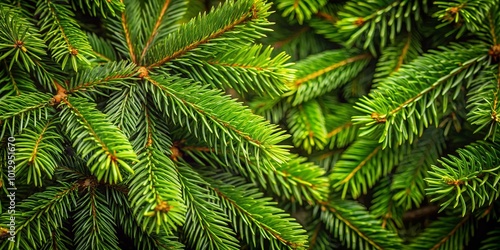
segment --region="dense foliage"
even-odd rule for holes
[[[426,249],[497,248],[500,240],[499,213],[500,147],[497,134],[500,82],[500,0],[455,0],[451,1],[401,0],[336,1],[314,0],[239,0],[235,1],[135,0],[5,0],[0,2],[0,157],[2,188],[0,226],[1,249]]]

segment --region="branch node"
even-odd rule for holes
[[[57,93],[51,100],[51,105],[55,105],[57,106],[61,101],[66,99],[67,98],[66,89],[60,85],[60,84],[55,81],[54,80],[54,84],[55,84],[57,89]]]
[[[138,69],[139,76],[142,80],[142,78],[150,76],[149,75],[149,73],[146,67],[143,66]]]

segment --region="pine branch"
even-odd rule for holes
[[[184,224],[186,209],[183,202],[180,183],[178,177],[173,174],[176,170],[173,162],[167,157],[154,148],[148,148],[138,156],[139,162],[134,165],[133,169],[136,174],[126,182],[130,189],[128,194],[133,214],[136,218],[142,229],[150,235],[154,230],[156,234],[160,233],[160,229],[164,230],[167,234],[171,234],[176,231],[176,227]]]
[[[255,114],[260,115],[264,117],[272,123],[275,124],[279,123],[285,116],[287,112],[290,108],[291,104],[285,100],[281,98],[275,98],[273,99],[269,97],[257,97],[248,104],[251,109]]]
[[[124,8],[124,3],[120,0],[80,0],[76,2],[71,2],[73,6],[77,5],[84,11],[88,11],[92,16],[96,16],[101,15],[106,18],[109,13],[112,16],[116,16],[116,12],[121,12]]]
[[[468,215],[461,217],[451,215],[450,216],[442,217],[435,221],[421,234],[407,247],[410,249],[430,249],[434,250],[443,249],[460,249],[467,245],[474,234],[476,223],[472,215]]]
[[[7,62],[4,60],[0,62],[4,67],[0,71],[0,81],[3,85],[0,89],[0,101],[8,96],[11,96],[31,93],[36,91],[37,89],[34,82],[25,71],[20,69],[16,67],[9,70]]]
[[[187,150],[183,151],[195,161],[202,166],[207,166],[215,168],[223,167],[231,171],[236,172],[255,183],[255,182],[265,190],[272,192],[280,197],[284,197],[289,200],[298,202],[300,204],[305,201],[309,204],[314,204],[320,201],[326,200],[328,193],[328,180],[325,176],[325,171],[321,168],[309,162],[306,162],[306,158],[300,157],[297,155],[291,155],[290,161],[280,164],[261,164],[259,167],[252,156],[247,162],[244,157],[238,162],[228,163],[223,159],[228,156],[215,154],[210,150],[207,152],[195,149],[193,150]]]
[[[500,151],[500,146],[494,143],[479,141],[456,151],[459,157],[451,155],[444,157],[439,160],[440,166],[432,166],[432,170],[429,173],[429,177],[425,179],[428,185],[426,193],[434,198],[430,201],[441,201],[441,211],[450,206],[454,208],[460,207],[463,217],[469,211],[473,211],[485,205],[489,205],[500,196],[498,185],[500,178],[499,170],[500,164],[498,155]]]
[[[274,99],[279,96],[287,89],[286,85],[293,80],[293,71],[289,68],[290,64],[285,63],[290,58],[286,54],[281,53],[271,58],[272,47],[264,47],[261,45],[255,45],[245,49],[234,49],[226,51],[222,54],[216,54],[206,60],[192,60],[195,62],[188,66],[180,65],[177,70],[197,81],[209,84],[216,88],[225,88],[229,87],[235,90],[240,94],[248,93],[250,90],[262,96],[269,96]]]
[[[270,190],[279,196],[283,196],[291,200],[296,201],[301,205],[303,200],[310,204],[312,204],[326,200],[328,193],[328,180],[325,176],[325,171],[312,163],[306,162],[306,158],[300,157],[296,155],[292,155],[291,159],[287,162],[277,166],[275,166],[275,170],[267,174],[268,179],[265,185],[262,183],[266,190]]]
[[[174,145],[173,145],[171,137],[171,129],[168,124],[162,121],[164,115],[154,107],[147,107],[146,104],[142,104],[142,114],[140,114],[139,120],[136,127],[134,132],[131,137],[132,139],[132,144],[134,148],[138,153],[149,147],[153,147],[159,150],[159,152],[165,153],[171,156],[174,160],[172,149]]]
[[[65,132],[72,141],[77,153],[86,160],[91,172],[96,176],[98,180],[103,180],[110,183],[115,183],[122,180],[122,175],[120,171],[120,167],[129,172],[133,173],[132,169],[126,161],[135,161],[137,156],[135,154],[130,143],[118,128],[114,126],[107,120],[106,116],[97,110],[93,104],[82,98],[68,98],[61,101],[62,112],[60,113],[61,121],[65,128]]]
[[[47,0],[43,1],[38,1],[35,15],[39,15],[39,22],[40,30],[44,35],[44,39],[49,45],[53,59],[60,64],[63,71],[66,67],[67,63],[70,63],[71,68],[76,71],[78,70],[80,64],[89,65],[90,63],[87,58],[93,58],[92,48],[89,43],[86,35],[80,28],[77,22],[73,17],[74,15],[69,6],[65,0]]]
[[[277,0],[277,8],[282,11],[282,15],[289,18],[290,20],[297,21],[300,25],[305,21],[309,20],[313,14],[317,13],[320,8],[324,6],[328,2],[325,0]]]
[[[237,233],[249,244],[257,249],[259,242],[262,249],[265,245],[263,239],[270,241],[269,249],[280,249],[287,246],[293,249],[306,247],[307,239],[301,226],[291,218],[282,210],[274,207],[274,202],[272,202],[256,189],[254,185],[245,184],[245,180],[228,174],[221,174],[206,179],[211,185],[211,189],[219,199],[218,204],[224,209],[225,213],[231,221]],[[243,229],[242,225],[249,226],[250,232],[247,228]],[[261,239],[255,242],[255,238]]]
[[[297,63],[293,67],[297,72],[295,81],[290,85],[291,91],[284,96],[289,96],[290,101],[294,106],[324,94],[332,90],[337,88],[351,80],[367,65],[371,56],[368,54],[360,54],[353,50],[334,50],[324,52],[320,54],[311,56]]]
[[[490,136],[494,142],[497,133],[497,129],[500,118],[498,115],[500,111],[499,103],[500,99],[499,95],[500,93],[500,68],[496,64],[485,69],[475,80],[471,82],[468,93],[467,107],[469,111],[467,115],[467,119],[472,125],[476,125],[477,129],[473,132],[483,131],[484,128],[488,126],[488,131],[485,137],[486,140]]]
[[[10,8],[10,6],[4,4],[0,4],[0,61],[7,59],[10,61],[8,69],[11,70],[15,62],[20,68],[21,68],[29,72],[35,68],[35,61],[40,60],[40,56],[45,55],[46,46],[40,36],[38,30],[26,16],[18,10]]]
[[[93,33],[87,32],[87,37],[90,44],[96,57],[99,58],[105,62],[108,62],[117,61],[117,54],[110,40],[98,36],[97,34]]]
[[[334,239],[332,237],[326,229],[324,224],[321,220],[317,219],[311,223],[308,223],[310,228],[308,231],[310,241],[309,242],[309,246],[308,250],[314,250],[335,249],[340,248],[340,244]]]
[[[229,1],[205,15],[201,15],[187,23],[180,26],[178,30],[170,34],[160,43],[149,50],[145,57],[145,63],[149,69],[163,65],[168,62],[185,57],[190,55],[199,58],[210,56],[217,50],[222,52],[232,45],[238,47],[262,36],[259,32],[261,28],[269,23],[265,19],[268,15],[269,5],[259,0],[255,1],[246,0],[234,2]],[[245,38],[234,35],[241,32],[246,33]],[[214,46],[220,43],[219,49]],[[199,48],[211,48],[204,50]],[[226,14],[231,12],[231,16]]]
[[[2,249],[36,249],[51,239],[51,232],[61,230],[63,222],[67,220],[69,216],[69,212],[73,210],[77,203],[78,191],[79,185],[76,183],[71,184],[67,183],[60,183],[60,186],[53,186],[49,187],[44,191],[36,193],[21,202],[16,204],[14,208],[17,212],[15,214],[15,241],[4,241],[1,246]],[[11,214],[6,211],[1,216],[4,222],[10,221]],[[3,232],[4,228],[0,228]]]
[[[178,165],[178,169],[183,192],[184,200],[187,207],[186,222],[183,228],[188,245],[197,249],[238,249],[238,242],[232,229],[228,227],[229,221],[223,212],[221,208],[214,203],[218,198],[210,193],[205,188],[211,185],[202,179],[198,174],[186,166]]]
[[[383,131],[380,141],[384,147],[401,144],[405,141],[412,142],[417,135],[421,135],[424,129],[433,124],[438,126],[440,117],[447,109],[449,97],[455,99],[458,94],[463,81],[470,80],[483,67],[486,56],[484,45],[479,44],[468,44],[464,46],[455,44],[439,51],[435,51],[419,58],[406,65],[395,74],[379,84],[377,90],[372,92],[369,97],[364,97],[357,105],[358,109],[370,115],[353,117],[353,120],[358,123],[367,125],[361,135],[373,134],[377,131]],[[426,78],[421,79],[418,74],[423,71],[428,72]],[[440,112],[437,105],[438,101],[443,104]],[[401,86],[405,86],[405,91],[399,91]],[[390,99],[385,97],[391,95]],[[455,92],[452,96],[450,92]]]
[[[337,43],[342,42],[342,41],[338,39],[339,28],[335,25],[339,20],[339,12],[343,10],[344,3],[336,3],[338,2],[333,3],[329,2],[314,15],[309,22],[309,25],[313,28],[316,33],[321,35],[330,41]]]
[[[408,32],[412,32],[412,20],[418,21],[427,10],[427,1],[422,2],[414,0],[398,0],[396,1],[373,1],[361,5],[354,1],[349,1],[344,5],[343,9],[339,14],[340,19],[336,24],[339,29],[337,39],[341,41],[345,41],[345,46],[350,47],[356,44],[370,50],[374,54],[376,54],[376,44],[383,48],[387,45],[394,42],[397,34],[401,32],[403,28]]]
[[[59,163],[58,159],[60,159],[63,151],[62,144],[62,137],[58,133],[58,122],[54,117],[52,117],[47,120],[39,122],[37,126],[30,126],[30,128],[25,129],[21,135],[16,138],[16,174],[17,179],[29,184],[33,182],[35,186],[42,186],[44,176],[51,180],[55,169]]]
[[[142,50],[140,57],[142,63],[144,63],[146,52],[152,47],[171,33],[178,29],[179,25],[179,22],[186,12],[187,1],[181,0],[156,0],[152,1],[144,2],[144,6],[141,6],[143,22],[142,26],[143,26],[140,39]]]
[[[51,232],[50,239],[39,249],[44,250],[49,250],[53,249],[62,250],[69,250],[74,248],[73,243],[71,239],[69,237],[69,232],[64,228],[61,230],[54,230]]]
[[[111,211],[106,205],[107,204],[105,196],[96,189],[97,182],[94,180],[87,184],[90,186],[82,186],[86,189],[84,195],[79,198],[78,202],[78,206],[75,211],[76,212],[74,216],[75,220],[74,224],[75,242],[76,250],[93,249],[91,250],[98,249],[107,250],[118,249],[118,238],[116,233],[115,224]]]
[[[423,51],[421,41],[422,39],[417,31],[412,31],[399,38],[394,45],[389,46],[384,49],[378,61],[375,76],[374,83],[381,82],[386,78],[392,75],[400,70],[402,65],[410,62],[414,59],[423,54]]]
[[[67,92],[69,94],[84,91],[91,91],[95,89],[108,88],[117,88],[113,85],[127,85],[127,80],[131,80],[136,73],[137,73],[137,69],[135,65],[122,60],[121,62],[111,62],[88,70],[84,70],[78,73],[75,77],[71,78]]]
[[[148,234],[148,232],[142,229],[142,227],[140,223],[134,215],[129,202],[125,194],[115,189],[106,189],[106,193],[105,195],[108,199],[113,216],[117,225],[123,228],[125,234],[134,240],[134,246],[138,249],[148,249],[171,250],[179,250],[184,249],[184,245],[177,241],[178,239],[172,236],[169,236],[161,230],[159,234],[152,233]]]
[[[335,189],[342,191],[342,196],[344,199],[349,191],[355,199],[362,194],[366,194],[368,191],[376,182],[380,178],[387,175],[403,158],[403,157],[410,149],[410,145],[403,145],[397,148],[383,149],[381,145],[376,141],[365,139],[358,139],[343,153],[340,159],[336,164],[330,176],[331,183]]]
[[[241,105],[223,95],[219,91],[211,90],[183,79],[175,77],[162,78],[155,76],[145,78],[149,84],[148,89],[152,94],[158,106],[157,108],[172,118],[175,123],[187,128],[192,133],[207,143],[212,147],[224,154],[228,152],[229,154],[242,152],[247,159],[249,155],[255,156],[258,162],[272,160],[281,163],[287,159],[285,146],[275,145],[286,138],[276,127],[271,125],[260,117],[252,114]],[[237,143],[227,143],[229,139]]]
[[[456,37],[462,36],[464,32],[468,30],[474,32],[480,30],[480,25],[484,20],[490,9],[494,3],[489,0],[454,0],[450,1],[437,1],[434,3],[440,10],[435,12],[432,16],[439,18],[444,23],[438,27],[445,25],[454,24],[457,33]]]
[[[119,91],[113,91],[108,100],[105,108],[103,112],[107,115],[108,119],[124,133],[127,138],[141,130],[137,125],[144,120],[140,119],[142,109],[141,104],[145,102],[144,98],[143,89],[137,84],[131,84],[130,86],[121,88]]]
[[[419,207],[425,199],[425,190],[426,184],[424,180],[428,175],[428,171],[431,169],[431,165],[436,164],[438,159],[445,148],[445,142],[442,130],[438,129],[429,129],[424,132],[423,136],[419,138],[415,146],[403,159],[399,164],[396,173],[393,177],[393,180],[390,189],[395,192],[393,198],[399,206],[403,206],[404,210],[408,210],[414,207]]]
[[[380,180],[378,184],[374,188],[373,199],[371,200],[370,213],[374,215],[378,218],[382,219],[382,228],[387,228],[393,232],[397,232],[399,228],[404,228],[403,221],[403,214],[404,210],[396,202],[393,198],[395,192],[390,189],[391,184],[391,180],[387,177],[383,178],[385,179]]]
[[[314,100],[311,100],[294,107],[288,112],[287,119],[289,129],[292,136],[293,142],[296,147],[301,147],[311,154],[312,148],[320,150],[323,149],[326,143],[326,137],[325,119],[320,106],[318,102]]]
[[[354,115],[359,112],[353,108],[353,104],[337,104],[333,114],[329,114],[325,116],[325,122],[327,131],[326,136],[328,146],[329,144],[329,149],[339,148],[343,148],[351,143],[356,139],[358,134],[359,126],[353,124],[351,120],[352,115]]]
[[[395,234],[383,229],[380,226],[380,221],[378,221],[356,202],[344,200],[335,200],[321,205],[321,219],[324,224],[325,222],[326,229],[332,233],[334,237],[340,239],[341,243],[351,249],[401,249],[401,241]]]
[[[17,96],[9,96],[1,100],[0,101],[0,125],[2,125],[2,131],[0,135],[0,139],[4,137],[6,130],[11,134],[14,134],[15,130],[20,131],[29,125],[30,119],[33,120],[36,126],[36,120],[48,118],[49,112],[53,111],[49,106],[49,100],[51,100],[50,96],[44,93],[36,92],[37,93],[24,94]]]

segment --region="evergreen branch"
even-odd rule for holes
[[[456,151],[459,157],[451,155],[445,158],[439,159],[440,167],[432,165],[432,171],[429,172],[429,177],[425,179],[428,185],[426,190],[427,194],[434,197],[431,201],[442,201],[441,206],[441,211],[451,205],[455,208],[460,207],[463,217],[469,211],[473,211],[480,207],[490,204],[500,196],[498,185],[500,178],[499,170],[500,168],[500,159],[498,155],[500,151],[500,145],[483,141],[479,141]]]
[[[49,103],[51,98],[50,95],[44,93],[36,92],[37,93],[22,94],[18,96],[8,96],[0,100],[0,125],[2,125],[2,131],[0,135],[0,139],[4,137],[6,128],[9,128],[11,134],[13,134],[15,129],[21,130],[30,124],[29,122],[31,119],[34,125],[36,121],[42,119],[47,119],[50,110]]]
[[[400,70],[402,65],[406,64],[416,58],[423,53],[421,41],[421,37],[417,31],[412,31],[403,36],[397,40],[395,44],[387,47],[382,51],[382,54],[378,61],[374,80],[375,83],[383,81],[387,77],[392,75]]]
[[[149,233],[143,229],[140,223],[134,215],[126,195],[119,191],[114,189],[106,189],[106,196],[110,205],[111,211],[117,225],[123,228],[125,234],[134,240],[134,245],[136,249],[148,249],[171,250],[179,250],[184,249],[184,245],[177,241],[177,237],[169,236],[161,230],[159,234],[153,233]]]
[[[242,152],[247,159],[250,154],[255,156],[258,160],[262,158],[266,161],[271,159],[280,163],[287,159],[286,146],[275,145],[286,138],[281,131],[258,116],[254,115],[241,105],[223,95],[219,91],[211,90],[183,79],[175,77],[162,78],[154,76],[144,78],[151,84],[148,88],[152,93],[159,110],[164,110],[168,116],[173,118],[174,122],[187,127],[196,137],[200,137],[212,147],[225,153],[227,149],[231,152]],[[226,143],[228,139],[232,139],[236,142],[236,146],[231,143]],[[167,109],[163,107],[172,107]]]
[[[340,159],[336,164],[330,176],[333,187],[337,189],[342,189],[342,198],[346,197],[348,189],[355,199],[362,194],[366,194],[379,178],[388,174],[392,169],[396,165],[400,162],[409,149],[409,145],[403,145],[399,147],[383,150],[381,145],[376,141],[364,139],[358,139],[343,153]]]
[[[305,58],[310,55],[322,52],[330,48],[327,43],[319,39],[320,37],[316,35],[315,31],[308,26],[300,26],[296,24],[285,23],[285,21],[280,19],[283,23],[279,23],[279,28],[268,33],[267,37],[262,39],[262,41],[273,46],[276,51],[284,52],[291,56],[291,61],[297,61]]]
[[[257,97],[252,100],[248,105],[255,114],[260,115],[264,117],[272,123],[277,124],[284,118],[287,112],[291,106],[289,102],[284,99],[280,98],[275,98],[273,99],[269,97]]]
[[[128,50],[129,56],[132,62],[136,64],[138,64],[138,62],[136,56],[134,52],[134,46],[132,40],[131,32],[128,26],[129,25],[127,21],[127,10],[131,9],[133,8],[126,8],[123,12],[122,10],[121,19],[121,25],[124,37],[126,42],[126,46]],[[119,0],[122,2],[123,4],[123,0]],[[130,6],[132,5],[128,5],[126,7]]]
[[[388,44],[393,43],[398,33],[400,33],[403,27],[409,32],[413,32],[412,27],[412,20],[418,20],[422,18],[422,14],[427,11],[426,1],[422,2],[414,0],[398,0],[396,1],[374,1],[360,5],[355,1],[348,1],[339,14],[340,19],[336,24],[339,30],[336,40],[344,42],[348,48],[356,44],[361,46],[365,49],[369,48],[372,53],[376,54],[375,43],[379,44],[382,49]]]
[[[102,37],[99,37],[97,34],[93,33],[87,32],[87,37],[95,55],[100,58],[105,62],[108,62],[117,61],[117,56],[115,50],[115,49],[109,40]]]
[[[301,24],[305,21],[309,20],[313,14],[317,13],[319,9],[320,9],[329,1],[323,0],[277,0],[277,8],[282,11],[282,15],[289,18],[291,20],[298,21],[299,24]]]
[[[93,57],[92,48],[89,43],[86,34],[83,33],[75,19],[73,18],[74,14],[70,11],[70,7],[65,0],[47,0],[43,1],[38,1],[37,8],[34,15],[39,15],[39,23],[40,29],[44,34],[45,41],[49,43],[49,47],[53,58],[56,62],[60,63],[63,71],[69,61],[72,68],[77,71],[79,63],[90,64],[87,57]]]
[[[312,223],[308,223],[310,230],[308,230],[309,238],[309,246],[308,250],[314,250],[335,249],[340,248],[340,244],[338,243],[336,239],[333,239],[331,234],[327,231],[323,222],[319,219],[315,219]]]
[[[382,219],[382,228],[387,228],[392,231],[397,232],[399,228],[404,228],[403,219],[403,214],[404,210],[400,206],[393,198],[395,193],[394,191],[390,189],[391,184],[391,180],[387,177],[385,177],[375,186],[373,195],[373,199],[371,200],[370,213],[374,215],[378,218]]]
[[[484,45],[474,45],[460,46],[455,44],[447,48],[443,48],[440,52],[435,51],[413,61],[378,85],[377,91],[372,92],[369,97],[365,97],[357,104],[357,108],[365,113],[369,113],[369,116],[357,116],[352,119],[358,123],[366,124],[365,130],[361,135],[370,134],[384,126],[380,139],[384,147],[400,144],[407,140],[411,143],[416,135],[422,134],[424,129],[434,123],[436,127],[439,123],[439,118],[443,113],[438,113],[436,100],[441,97],[443,102],[442,112],[447,110],[449,92],[455,91],[453,98],[457,96],[462,82],[470,79],[483,67],[484,53]],[[423,80],[417,76],[423,71],[429,72]],[[401,86],[405,86],[405,91],[399,91]],[[390,99],[385,97],[391,95]]]
[[[395,234],[381,228],[380,226],[380,222],[367,212],[364,207],[353,201],[345,200],[337,200],[327,203],[323,203],[321,207],[321,221],[325,223],[326,229],[332,233],[334,237],[339,239],[343,244],[349,248],[358,249],[401,249],[401,241]]]
[[[289,43],[295,39],[296,39],[302,35],[306,32],[310,30],[310,29],[311,28],[306,26],[298,30],[297,32],[293,33],[289,36],[284,37],[284,38],[274,42],[273,47],[277,49],[278,49]]]
[[[498,15],[499,8],[498,4],[492,4],[489,12],[487,16],[487,21],[486,25],[483,25],[483,29],[480,29],[478,33],[488,38],[487,42],[493,45],[492,49],[496,47],[498,48],[500,37],[500,24],[500,15]]]
[[[177,176],[172,174],[176,172],[174,164],[170,159],[156,149],[150,147],[138,156],[139,162],[133,166],[135,174],[129,179],[127,184],[130,189],[128,194],[133,214],[143,231],[149,234],[154,231],[158,234],[162,228],[168,235],[175,231],[177,226],[184,224],[186,209],[183,204],[180,182]]]
[[[362,59],[370,58],[369,54],[360,54],[362,55],[357,55],[334,63],[324,68],[321,68],[316,71],[304,76],[297,77],[293,84],[298,87],[299,86],[305,82],[314,79],[340,67],[344,66],[350,63],[355,62]],[[301,64],[306,65],[306,61]],[[303,72],[302,70],[299,72]]]
[[[183,165],[178,165],[178,170],[183,192],[184,200],[187,207],[186,221],[184,227],[184,232],[188,245],[196,249],[239,249],[239,244],[232,229],[228,227],[230,222],[224,214],[221,208],[214,203],[218,198],[210,193],[204,187],[211,187],[207,182],[202,179],[200,175],[192,170],[188,167]]]
[[[108,117],[109,121],[119,128],[124,133],[127,138],[139,130],[137,125],[141,121],[140,117],[142,109],[140,104],[145,102],[144,95],[141,95],[141,88],[136,84],[123,88],[119,91],[115,91],[111,94],[104,110],[104,112]]]
[[[67,183],[59,183],[62,185],[57,187],[52,186],[47,188],[45,191],[37,192],[21,202],[17,204],[11,209],[15,215],[15,235],[16,237],[14,241],[4,241],[1,246],[2,249],[36,249],[48,241],[53,230],[58,231],[63,226],[63,222],[67,220],[69,216],[69,212],[76,206],[77,202],[79,184],[75,182],[71,184]],[[12,215],[6,211],[0,216],[5,222],[9,221]],[[10,194],[16,196],[15,191]]]
[[[160,27],[165,16],[166,12],[169,7],[171,3],[171,0],[163,0],[163,3],[158,16],[154,24],[154,26],[145,44],[141,54],[141,58],[144,58],[146,52],[152,43],[154,39],[157,35]]]
[[[479,76],[471,82],[468,93],[467,108],[469,111],[467,115],[467,120],[473,125],[479,126],[474,132],[483,131],[484,128],[489,125],[488,133],[486,134],[485,139],[491,137],[494,142],[497,132],[497,128],[500,121],[499,112],[500,114],[500,107],[499,103],[500,99],[499,95],[500,93],[500,69],[498,65],[493,65],[483,70]]]
[[[109,12],[112,16],[116,16],[115,12],[119,12],[123,11],[124,7],[124,5],[121,0],[80,0],[76,2],[72,2],[73,6],[76,4],[80,5],[79,6],[84,12],[87,11],[93,16],[98,16],[99,14],[106,18],[107,16],[107,12]]]
[[[431,165],[436,164],[445,146],[445,139],[441,129],[429,129],[424,132],[422,137],[418,139],[414,148],[403,159],[399,164],[396,173],[393,177],[393,180],[390,189],[394,191],[393,199],[397,202],[398,206],[402,206],[407,211],[413,207],[419,207],[425,199],[425,190],[426,184],[424,180],[428,175]]]
[[[229,87],[235,90],[240,94],[248,93],[249,89],[263,96],[278,97],[287,89],[286,84],[292,81],[293,77],[293,72],[288,66],[286,62],[289,58],[286,54],[281,53],[274,57],[270,57],[273,51],[271,47],[263,48],[263,45],[255,45],[245,49],[234,49],[226,51],[222,54],[215,54],[213,57],[206,60],[193,60],[198,62],[188,66],[179,65],[178,70],[184,74],[197,81],[209,84],[218,88],[224,88]]]
[[[57,90],[57,83],[65,82],[68,78],[68,73],[60,69],[60,65],[55,62],[47,56],[38,61],[35,61],[36,66],[32,75],[37,82],[49,91]]]
[[[76,250],[92,249],[113,250],[118,250],[118,239],[115,228],[115,223],[110,208],[106,207],[107,202],[105,197],[102,193],[98,192],[95,185],[96,185],[95,180],[90,182],[88,187],[83,186],[86,190],[85,194],[78,200],[78,205],[75,212],[74,218],[75,220],[74,225]]]
[[[314,15],[309,22],[309,25],[313,28],[316,33],[321,35],[327,39],[333,42],[338,43],[343,41],[338,39],[338,28],[336,24],[339,20],[339,12],[342,11],[344,4],[339,2],[334,2],[336,3],[329,2]]]
[[[215,153],[215,150],[209,147],[197,146],[183,145],[177,149],[177,151],[180,151],[179,155],[184,154],[201,166],[207,166],[213,169],[223,168],[230,172],[234,172],[250,180],[265,184],[268,182],[265,177],[266,173],[274,170],[274,166],[267,164],[262,164],[258,167],[253,162],[255,159],[251,157],[248,160],[241,152],[239,155],[231,154]]]
[[[43,182],[42,177],[52,178],[54,171],[57,166],[62,153],[64,149],[62,147],[62,137],[58,134],[57,127],[58,123],[53,116],[48,120],[39,122],[38,125],[24,130],[22,134],[16,138],[16,171],[17,179],[25,180],[29,185],[32,181],[37,186],[42,186]]]
[[[40,59],[41,56],[46,55],[46,46],[40,36],[37,28],[20,11],[13,9],[9,6],[4,4],[0,4],[0,61],[7,59],[10,61],[8,69],[11,70],[14,63],[29,72],[30,70],[35,68],[35,61]]]
[[[0,90],[0,101],[8,96],[12,96],[16,95],[18,96],[24,93],[26,94],[36,92],[37,90],[35,83],[25,71],[17,68],[8,69],[7,61],[3,60],[4,67],[3,70],[0,70],[0,82],[4,83]]]
[[[82,98],[70,98],[61,100],[62,110],[60,114],[62,124],[65,126],[66,132],[76,148],[76,152],[83,158],[86,159],[91,172],[96,176],[98,180],[103,180],[110,183],[115,183],[121,181],[122,177],[119,166],[132,173],[133,171],[126,161],[133,161],[137,159],[130,143],[118,128],[112,125],[104,114],[95,109],[95,105]]]
[[[336,104],[333,113],[325,116],[325,122],[327,130],[326,139],[330,149],[338,148],[342,148],[350,144],[356,139],[358,134],[359,126],[353,124],[351,120],[352,116],[360,112],[354,109],[352,104]]]
[[[160,152],[165,153],[168,155],[173,155],[173,152],[171,152],[172,144],[170,129],[166,123],[162,121],[162,113],[158,111],[155,107],[148,107],[142,104],[142,114],[140,114],[139,120],[136,127],[135,126],[135,131],[132,135],[132,144],[134,148],[138,152],[142,151],[145,148],[153,147],[160,151]],[[175,159],[174,156],[170,158]]]
[[[325,171],[321,168],[309,162],[306,162],[306,158],[300,157],[297,155],[292,155],[289,161],[280,165],[275,166],[275,170],[267,174],[267,186],[265,183],[261,183],[262,186],[280,196],[284,196],[288,199],[296,201],[300,204],[304,201],[311,204],[326,200],[328,193],[328,178],[325,177]]]
[[[64,228],[61,230],[53,230],[50,235],[50,240],[49,240],[39,249],[46,250],[52,249],[63,250],[68,250],[73,249],[73,247],[72,240],[68,237],[69,233]]]
[[[296,202],[300,204],[305,201],[309,204],[314,204],[320,201],[326,200],[328,193],[328,178],[325,177],[325,171],[316,165],[305,161],[308,159],[295,155],[291,155],[289,160],[281,164],[275,164],[269,163],[258,165],[255,158],[251,157],[247,162],[244,156],[240,154],[240,159],[228,162],[226,154],[217,155],[211,150],[207,151],[203,150],[184,150],[182,151],[191,157],[202,166],[209,166],[215,168],[223,167],[231,171],[235,171],[253,182],[257,183],[265,190],[272,192],[277,195]]]
[[[314,100],[311,100],[294,107],[290,110],[287,118],[289,130],[292,135],[293,142],[296,147],[301,147],[311,154],[313,148],[321,150],[326,143],[326,135],[325,120],[320,106],[318,102]]]
[[[243,29],[245,25],[252,25],[252,21],[261,26],[267,23],[264,19],[268,14],[269,5],[259,0],[255,1],[245,0],[235,2],[229,1],[206,15],[201,15],[187,23],[180,26],[178,30],[170,34],[159,44],[151,48],[146,55],[145,60],[148,69],[160,66],[170,61],[181,57],[191,51],[193,51],[201,45],[213,41],[224,40],[223,34]],[[257,27],[248,28],[248,39],[261,36],[256,30]],[[196,53],[206,54],[211,52],[205,52],[196,50]],[[231,15],[226,14],[231,11]]]
[[[271,249],[281,249],[284,245],[293,249],[304,248],[307,242],[305,232],[299,224],[282,210],[275,208],[269,198],[264,197],[253,185],[245,185],[244,179],[225,174],[213,176],[216,180],[209,178],[205,178],[211,185],[211,189],[219,199],[219,205],[224,209],[225,213],[231,221],[236,232],[240,234],[243,240],[254,247],[258,247],[258,243],[254,239],[255,235],[261,239],[260,243],[262,248],[264,243],[263,239],[269,240]],[[250,233],[246,228],[242,230],[241,225],[246,224],[250,229]]]
[[[456,24],[455,28],[459,27],[457,37],[461,36],[467,29],[473,32],[480,30],[480,25],[486,18],[486,16],[494,4],[493,1],[487,0],[453,0],[451,1],[437,1],[434,3],[440,10],[436,11],[433,15],[442,21],[444,24],[437,27],[450,24]]]
[[[358,54],[353,50],[336,50],[332,51],[327,51],[317,55],[311,56],[306,59],[302,60],[292,67],[297,70],[296,79],[291,85],[291,91],[286,94],[294,106],[326,93],[341,86],[354,78],[368,63],[371,56],[368,54]]]
[[[122,61],[120,62],[112,62],[79,72],[75,77],[71,78],[69,84],[69,88],[67,92],[69,94],[78,92],[83,91],[87,91],[98,88],[108,88],[112,86],[117,83],[120,84],[124,84],[128,80],[133,79],[133,76],[137,74],[137,69],[135,65],[126,61]]]
[[[443,249],[454,249],[461,248],[466,245],[467,245],[472,235],[474,235],[475,221],[472,215],[466,215],[465,217],[453,216],[442,217],[435,221],[418,236],[414,240],[408,247],[410,249],[430,249],[434,250]],[[441,237],[436,237],[438,235]]]

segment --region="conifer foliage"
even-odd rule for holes
[[[93,1],[36,0],[32,1],[3,1],[0,5],[0,62],[0,109],[2,169],[2,206],[1,249],[238,249],[242,247],[261,248],[305,248],[309,238],[303,227],[272,199],[272,193],[264,193],[269,185],[276,196],[309,204],[326,198],[328,182],[321,168],[291,154],[283,141],[288,137],[283,130],[255,114],[246,106],[223,92],[230,87],[240,94],[251,93],[264,97],[275,98],[281,96],[294,76],[285,52],[273,55],[273,48],[256,42],[269,30],[270,3],[259,0],[229,1],[202,12],[183,0],[97,0]],[[15,203],[10,203],[11,188],[15,188]]]
[[[460,249],[466,246],[484,249],[499,248],[500,146],[498,140],[498,94],[500,87],[500,0],[455,0],[451,1],[399,0],[334,1],[316,0],[191,0],[5,0],[0,2],[0,153],[1,202],[0,249],[402,249]]]
[[[309,235],[309,249],[464,249],[493,249],[500,248],[498,234],[500,185],[498,131],[498,96],[500,85],[500,0],[468,0],[434,1],[419,0],[313,1],[306,0],[288,1],[276,0],[277,13],[270,18],[277,24],[272,28],[276,31],[263,40],[276,48],[276,52],[285,51],[292,56],[295,77],[284,94],[277,100],[266,97],[248,97],[250,105],[257,113],[286,128],[292,136],[293,150],[324,168],[330,181],[328,199],[312,204],[305,222]]]

